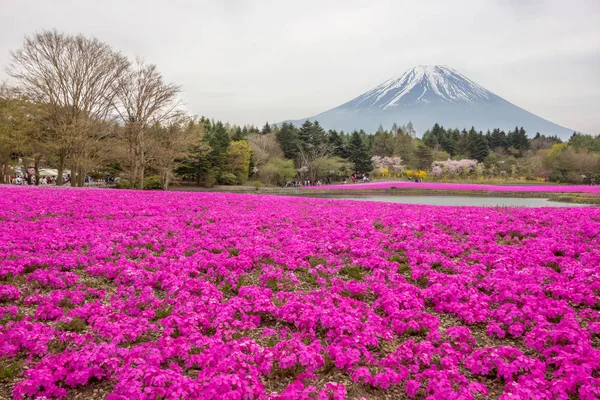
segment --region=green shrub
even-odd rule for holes
[[[144,190],[157,190],[162,189],[160,177],[157,175],[152,175],[144,178]]]
[[[253,181],[251,181],[246,184],[249,186],[251,186],[257,189],[258,189],[264,186],[265,185],[261,182],[257,180]]]
[[[120,179],[116,184],[116,188],[121,189],[131,189],[132,186],[131,185],[130,181],[127,179]]]
[[[238,179],[234,174],[227,172],[223,172],[220,176],[218,180],[219,183],[225,185],[234,185],[238,184]]]
[[[217,181],[215,177],[211,174],[209,175],[207,175],[204,181],[204,182],[203,186],[209,188],[213,187]]]

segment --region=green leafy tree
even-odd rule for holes
[[[393,134],[382,129],[379,129],[372,137],[372,152],[374,156],[389,157],[393,156],[394,150],[394,138]]]
[[[250,162],[252,150],[248,142],[244,140],[232,141],[229,146],[228,150],[229,172],[237,177],[237,183],[241,184],[245,183],[249,175]]]

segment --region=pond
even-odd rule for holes
[[[503,207],[585,207],[590,205],[557,202],[542,198],[520,198],[498,197],[451,196],[386,196],[371,195],[367,196],[309,196],[312,197],[321,197],[352,200],[367,201],[383,202],[407,204],[416,204],[446,206],[473,206],[494,207],[498,206]]]

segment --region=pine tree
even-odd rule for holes
[[[508,147],[508,143],[506,133],[497,128],[492,131],[492,132],[488,139],[489,146],[491,149],[495,149],[500,148],[507,149]]]
[[[313,124],[311,131],[311,144],[315,147],[320,147],[327,144],[328,142],[328,138],[327,134],[323,128],[322,128],[317,120]]]
[[[272,132],[272,129],[268,122],[266,122],[262,129],[260,133],[264,135]]]
[[[424,132],[422,139],[423,143],[427,146],[432,149],[437,147],[439,144],[437,136],[430,130],[428,130]]]
[[[351,136],[350,141],[348,147],[348,158],[353,164],[355,172],[360,173],[369,173],[373,168],[371,157],[365,144],[359,132],[354,131]]]
[[[526,132],[522,126],[519,130],[517,137],[518,142],[519,146],[519,150],[524,151],[529,149],[530,147],[530,142],[528,137],[527,136]]]
[[[313,123],[311,121],[307,120],[306,120],[299,129],[298,136],[299,145],[302,146],[306,146],[310,144],[311,143],[311,139],[313,127]]]
[[[211,164],[212,168],[220,172],[222,172],[227,162],[227,151],[231,141],[227,131],[221,121],[217,121],[212,127],[208,136],[208,143],[211,148],[208,158]]]
[[[489,153],[489,149],[487,140],[482,132],[477,133],[473,127],[468,134],[468,149],[469,157],[478,161],[481,162],[487,157]]]
[[[469,155],[469,141],[468,132],[464,128],[460,133],[458,140],[456,141],[456,145],[455,147],[456,151],[456,155],[462,157],[468,157]]]
[[[299,150],[298,145],[299,137],[298,139],[299,134],[298,129],[295,128],[293,124],[289,123],[283,123],[280,128],[276,133],[276,138],[280,145],[285,157],[289,159],[295,159],[297,155]]]
[[[232,137],[231,135],[231,140],[234,141],[246,140],[247,138],[247,136],[245,136],[243,130],[238,126],[236,126],[233,130]]]
[[[442,134],[440,140],[441,148],[452,156],[456,153],[456,145],[457,145],[454,133],[451,129],[445,130],[441,127]],[[459,134],[457,131],[457,137]]]
[[[344,141],[342,136],[335,130],[329,130],[328,135],[328,139],[334,155],[343,158],[347,158],[347,153],[344,145]]]
[[[507,136],[507,140],[508,146],[513,148],[521,153],[526,150],[530,149],[530,143],[525,131],[521,126],[521,128],[515,127],[515,131],[510,131]]]
[[[418,169],[428,171],[433,161],[433,153],[431,149],[427,146],[420,144],[417,148],[416,152]]]

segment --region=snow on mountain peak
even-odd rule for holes
[[[405,106],[417,103],[429,103],[440,102],[476,104],[489,101],[498,97],[450,67],[438,65],[418,65],[398,76],[392,78],[340,107],[345,108],[372,108],[386,110],[392,107]]]
[[[513,104],[479,85],[450,67],[439,65],[418,65],[397,76],[392,78],[361,95],[339,106],[308,118],[319,122],[324,129],[335,129],[350,132],[361,129],[370,132],[375,132],[379,126],[389,129],[395,124],[405,124],[411,120],[416,131],[421,133],[438,123],[446,127],[469,129],[472,125],[481,130],[498,128],[506,130],[521,126],[532,135],[538,132],[548,135],[556,135],[567,140],[573,131],[537,116]],[[287,121],[299,125],[303,124],[306,119]]]

